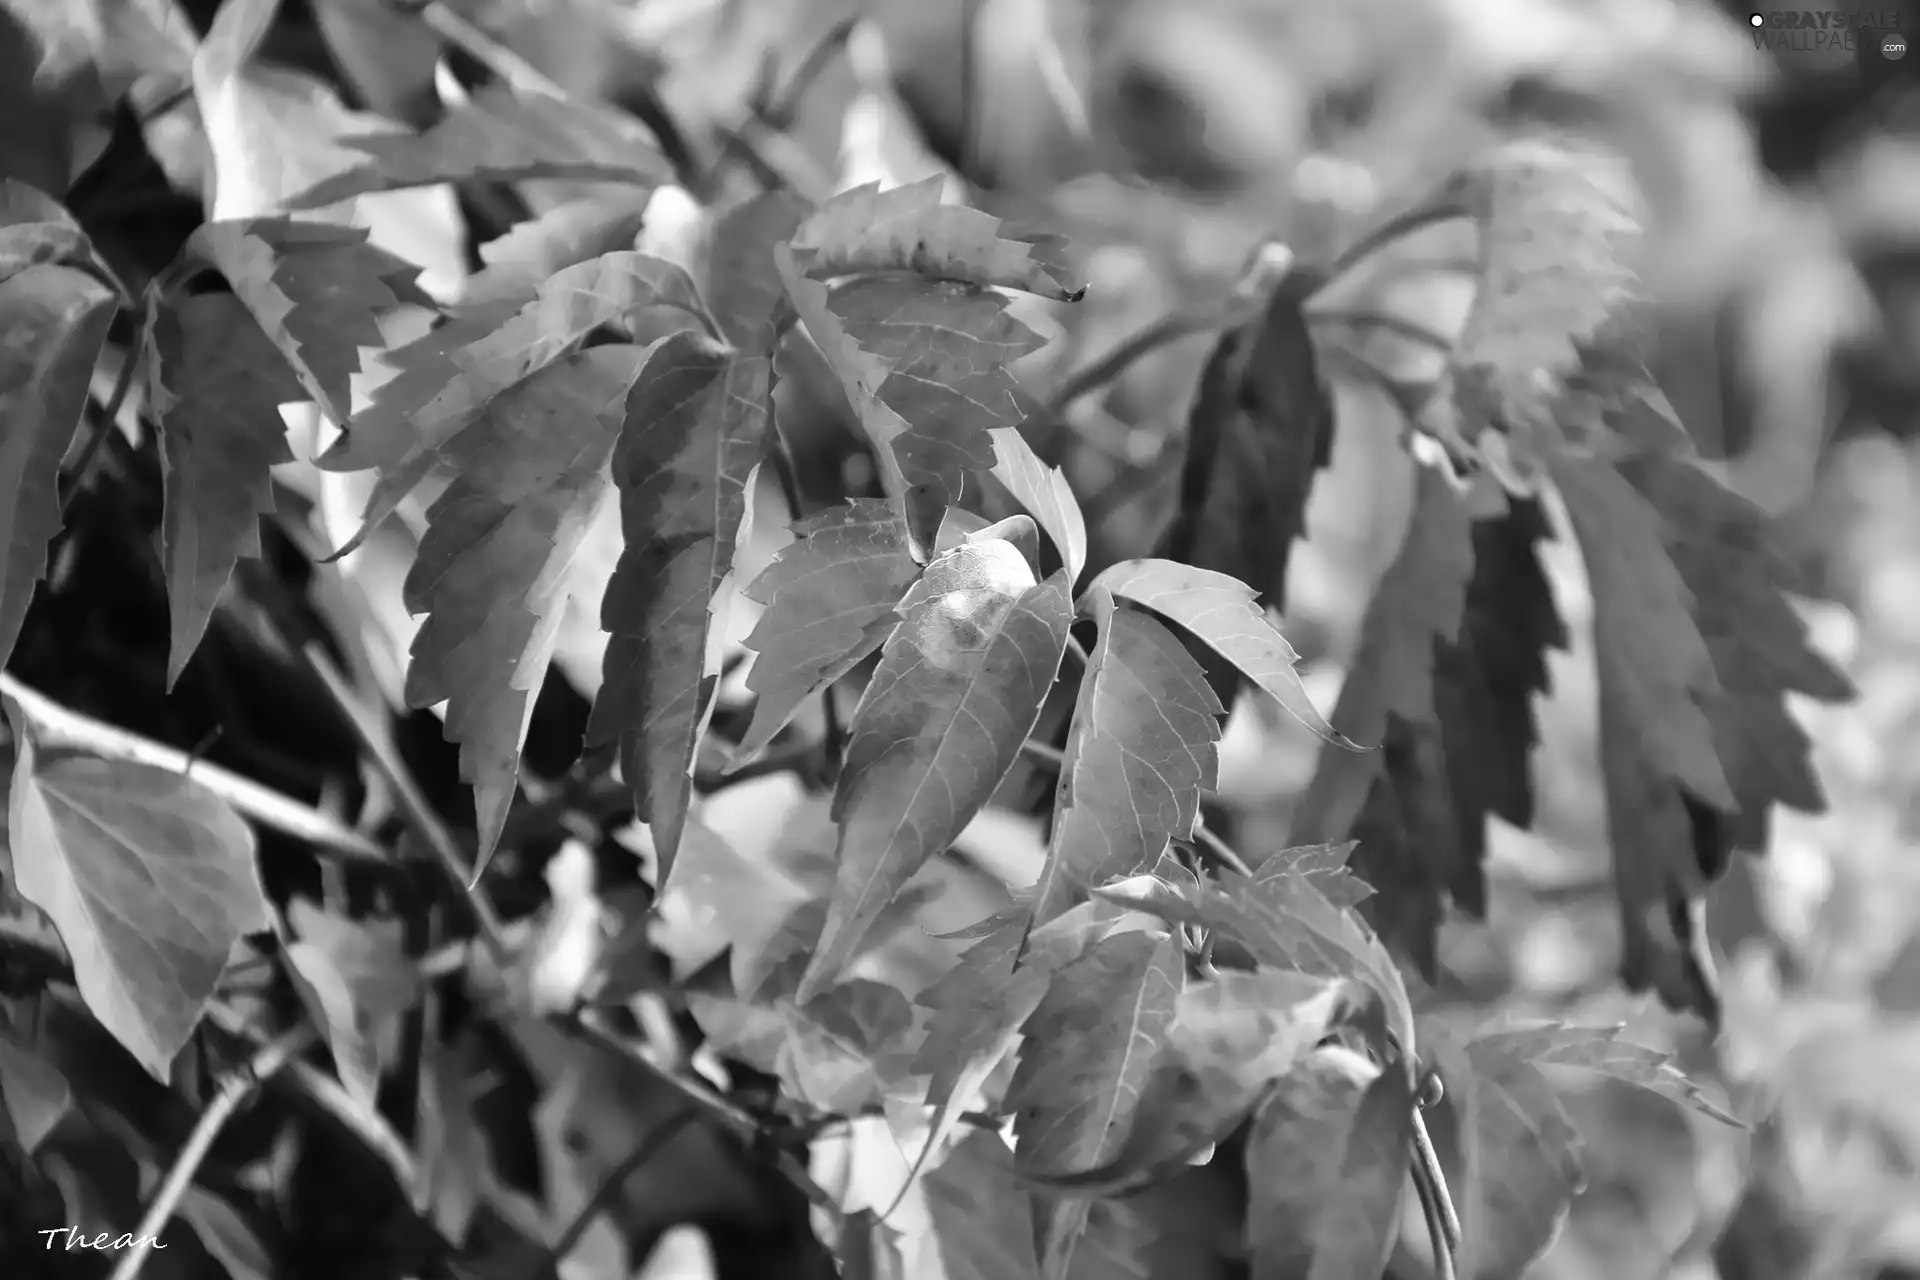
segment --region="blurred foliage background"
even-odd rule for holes
[[[1655,214],[1643,271],[1663,306],[1662,381],[1713,468],[1779,519],[1785,544],[1823,594],[1806,604],[1823,647],[1846,666],[1864,696],[1848,708],[1803,708],[1832,804],[1823,818],[1777,815],[1768,856],[1743,860],[1713,894],[1713,941],[1726,958],[1727,1030],[1718,1042],[1614,984],[1618,945],[1595,749],[1593,670],[1579,634],[1591,613],[1572,547],[1550,550],[1555,589],[1577,642],[1557,663],[1537,767],[1537,829],[1495,833],[1488,919],[1450,925],[1442,962],[1457,990],[1489,1005],[1589,1022],[1617,1020],[1743,1095],[1776,1103],[1776,1120],[1752,1135],[1691,1126],[1668,1108],[1598,1085],[1574,1100],[1593,1181],[1539,1275],[1550,1278],[1920,1276],[1920,514],[1920,55],[1756,48],[1745,7],[1632,0],[465,0],[451,5],[569,89],[671,120],[685,147],[710,152],[750,127],[753,161],[817,189],[946,174],[985,209],[1068,235],[1090,289],[1076,308],[1031,304],[1022,317],[1055,340],[1026,363],[1034,447],[1066,468],[1089,513],[1095,562],[1147,553],[1171,508],[1188,404],[1222,310],[1252,251],[1271,238],[1319,262],[1515,119],[1553,118],[1601,131],[1630,157]],[[1307,542],[1294,553],[1286,626],[1330,708],[1372,584],[1402,535],[1411,481],[1393,401],[1352,372],[1356,356],[1410,383],[1431,377],[1475,287],[1472,230],[1456,223],[1411,238],[1341,283],[1316,332],[1339,395],[1337,455],[1314,491]],[[35,0],[0,9],[0,144],[18,177],[79,172],[115,142],[111,125],[50,138],[23,127],[22,93],[60,98],[80,121],[114,69],[65,65],[45,34],[134,7],[111,0]],[[352,105],[418,123],[418,54],[384,0],[290,0],[265,55],[345,84]],[[1227,732],[1219,800],[1246,848],[1278,844],[1318,744],[1278,711],[1244,698]],[[854,435],[807,368],[784,369],[782,424],[820,488],[864,482]],[[740,849],[805,839],[814,800],[778,776],[715,796],[703,819]],[[591,642],[563,654],[528,750],[563,767],[599,664]],[[1005,882],[1031,875],[1040,851],[1032,824],[995,814],[972,830],[961,852]],[[1168,316],[1188,335],[1158,346],[1097,392],[1055,406],[1047,398],[1068,376]],[[378,668],[404,655],[413,620],[373,616],[366,661]],[[669,192],[648,209],[648,235],[697,254],[698,217],[674,223]],[[765,492],[743,578],[784,540],[779,508]],[[1920,35],[1917,0],[1833,3],[1821,12],[1898,12],[1902,31]],[[320,526],[359,509],[350,492],[312,491]],[[170,176],[195,163],[150,129],[146,142]],[[130,244],[166,217],[150,205],[120,215]],[[377,540],[354,572],[371,582],[383,572]],[[993,903],[976,896],[952,913],[967,924]],[[215,4],[183,6],[203,31]],[[22,648],[23,672],[54,659]]]

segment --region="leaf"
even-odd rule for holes
[[[1384,1272],[1399,1231],[1400,1205],[1407,1176],[1414,1099],[1407,1072],[1396,1062],[1380,1072],[1346,1049],[1313,1052],[1279,1083],[1257,1112],[1245,1155],[1251,1198],[1248,1212],[1253,1280],[1374,1280]]]
[[[839,984],[800,1007],[782,1000],[778,1010],[787,1032],[776,1071],[796,1096],[831,1114],[855,1114],[882,1101],[890,1084],[905,1073],[911,1055],[903,1052],[903,1044],[914,1024],[912,1009],[899,990],[864,978]]]
[[[0,1031],[0,1102],[4,1102],[11,1125],[11,1132],[22,1154],[31,1156],[73,1107],[74,1099],[66,1078],[56,1066],[8,1034]]]
[[[93,366],[105,342],[116,302],[111,292],[90,276],[67,267],[36,263],[0,281],[0,325],[7,337],[0,355],[0,553],[0,663],[12,654],[36,584],[46,573],[48,546],[62,527],[59,505],[58,471],[86,405]]]
[[[1306,845],[1275,851],[1259,861],[1253,868],[1255,883],[1265,883],[1293,875],[1301,876],[1332,905],[1341,909],[1356,907],[1373,894],[1373,887],[1348,872],[1349,860],[1356,846],[1350,841],[1337,844]]]
[[[1293,543],[1304,536],[1307,504],[1317,472],[1331,463],[1335,418],[1330,392],[1320,370],[1302,306],[1323,281],[1317,273],[1291,270],[1269,284],[1261,278],[1273,271],[1262,258],[1248,287],[1267,291],[1262,315],[1220,335],[1204,368],[1188,419],[1187,442],[1176,511],[1155,555],[1236,578],[1255,587],[1258,603],[1284,613],[1286,577]],[[1208,679],[1223,706],[1231,710],[1239,686],[1231,667],[1205,654]]]
[[[1030,1198],[1013,1177],[1013,1160],[1003,1140],[996,1134],[975,1130],[956,1144],[922,1182],[927,1218],[925,1231],[904,1230],[899,1245],[904,1260],[901,1275],[920,1280],[1040,1280],[1030,1234]]]
[[[171,690],[197,647],[239,556],[260,557],[259,517],[274,510],[271,467],[293,460],[278,406],[304,398],[299,381],[252,315],[232,293],[183,296],[170,303],[150,288],[146,353],[147,401],[160,421],[164,508],[161,539],[172,622],[166,685]]]
[[[1078,301],[1086,289],[1069,285],[1061,270],[1040,245],[999,236],[1000,220],[978,209],[941,203],[946,179],[937,176],[882,192],[876,182],[839,193],[825,203],[792,235],[793,256],[808,277],[816,279],[901,272],[936,279],[1016,289],[1058,301]]]
[[[1202,793],[1216,786],[1221,708],[1199,667],[1176,638],[1155,617],[1117,606],[1105,588],[1094,586],[1082,602],[1099,626],[1099,636],[1083,675],[1061,771],[1048,859],[1034,894],[1034,920],[1044,924],[1092,887],[1151,865],[1174,839],[1192,839]]]
[[[354,470],[377,466],[386,474],[423,476],[429,455],[485,412],[490,400],[570,353],[593,332],[605,325],[622,329],[631,340],[651,341],[641,327],[658,308],[697,317],[699,304],[693,283],[678,265],[641,253],[623,250],[564,267],[541,283],[534,297],[510,314],[489,305],[394,353],[404,372],[375,391],[371,404],[348,424],[348,434],[319,460],[327,470]],[[391,499],[397,503],[411,483]]]
[[[1062,574],[1035,585],[1030,567],[1008,543],[992,540],[963,545],[933,562],[900,602],[901,621],[889,638],[853,719],[832,813],[840,828],[838,877],[822,936],[800,987],[804,999],[835,974],[886,903],[926,861],[948,847],[988,799],[1015,761],[1059,667],[1073,611]]]
[[[638,123],[598,104],[534,93],[517,97],[507,85],[495,82],[474,90],[465,102],[450,105],[445,115],[425,133],[371,134],[342,141],[371,157],[368,164],[317,183],[290,201],[292,209],[314,209],[362,194],[447,183],[521,181],[531,179],[557,179],[654,185],[670,176],[669,167]]]
[[[996,460],[990,472],[1045,530],[1065,564],[1070,584],[1077,581],[1086,564],[1087,536],[1083,514],[1062,470],[1043,464],[1017,428],[1006,427],[990,430]]]
[[[757,655],[747,677],[747,686],[758,695],[751,723],[735,755],[740,760],[764,747],[789,722],[803,701],[847,673],[881,645],[898,619],[893,609],[920,572],[909,551],[905,525],[885,502],[855,498],[795,523],[796,541],[781,549],[745,590],[747,596],[767,607],[743,643]]]
[[[269,1280],[275,1271],[271,1256],[256,1233],[226,1199],[189,1184],[182,1196],[178,1208],[179,1215],[194,1231],[209,1254],[224,1267],[230,1280]]]
[[[45,264],[71,267],[94,277],[117,293],[124,295],[124,289],[94,249],[83,228],[65,207],[46,193],[12,177],[0,178],[0,283],[31,266]]]
[[[1325,720],[1310,700],[1295,668],[1299,656],[1257,604],[1255,591],[1242,582],[1222,574],[1166,560],[1136,558],[1110,567],[1093,581],[1118,598],[1151,610],[1186,630],[1237,669],[1323,739],[1358,751]]]
[[[1498,1029],[1483,1028],[1470,1047],[1473,1051],[1521,1056],[1537,1065],[1569,1067],[1595,1072],[1654,1093],[1728,1126],[1747,1127],[1704,1089],[1675,1066],[1672,1055],[1619,1039],[1625,1026],[1575,1027],[1554,1023]]]
[[[990,428],[1016,426],[1024,416],[1016,399],[1017,383],[1005,366],[1040,347],[1041,339],[1008,312],[1005,296],[977,286],[900,277],[859,277],[830,289],[803,276],[790,246],[779,246],[775,252],[789,298],[838,380],[879,461],[883,487],[907,520],[914,539],[926,542],[944,508],[959,502],[967,472],[988,470],[995,462]]]
[[[533,297],[542,284],[562,269],[615,252],[633,250],[644,225],[647,202],[645,193],[621,191],[560,204],[531,219],[516,224],[499,237],[479,246],[478,253],[487,266],[468,280],[460,302],[461,310],[507,303],[518,306]]]
[[[428,527],[403,591],[408,611],[428,614],[412,644],[405,694],[409,707],[429,707],[447,701],[445,737],[460,745],[461,777],[474,785],[479,834],[475,876],[492,855],[516,789],[520,748],[545,674],[570,586],[568,567],[607,480],[606,463],[614,449],[629,386],[634,385],[644,353],[632,347],[608,346],[568,356],[497,396],[474,424],[447,444],[443,454],[459,473],[428,510]]]
[[[1449,482],[1434,467],[1416,467],[1416,504],[1401,550],[1374,592],[1332,721],[1346,737],[1382,748],[1364,756],[1327,747],[1293,821],[1290,840],[1359,839],[1354,869],[1379,891],[1366,913],[1382,935],[1434,979],[1436,938],[1446,895],[1476,914],[1484,908],[1483,861],[1489,812],[1525,828],[1532,819],[1530,753],[1537,737],[1531,698],[1546,685],[1545,647],[1565,647],[1566,636],[1533,546],[1547,531],[1538,504],[1514,498],[1497,517],[1472,520]]]
[[[348,1093],[371,1111],[375,1109],[381,1073],[398,1051],[399,1015],[411,1006],[417,993],[416,973],[405,951],[403,922],[398,919],[354,920],[330,914],[304,898],[296,897],[289,901],[287,917],[295,938],[284,947],[296,986],[318,1024],[325,1030],[339,1076]]]
[[[637,812],[649,824],[658,854],[660,884],[668,884],[691,798],[695,750],[711,713],[717,676],[706,667],[716,593],[731,570],[740,524],[746,510],[745,485],[759,454],[770,405],[770,360],[730,353],[685,330],[661,341],[629,394],[612,470],[620,492],[624,548],[602,603],[602,626],[610,633],[602,686],[587,727],[589,746],[619,741],[623,774],[633,788]]]
[[[1127,933],[1108,937],[1057,971],[1044,997],[1024,1025],[1025,1038],[1004,1105],[1015,1114],[1016,1164],[1024,1173],[1041,1176],[1071,1174],[1103,1165],[1117,1155],[1131,1130],[1144,1085],[1173,1022],[1184,975],[1184,957],[1175,937]],[[1064,1276],[1087,1220],[1085,1203],[1069,1201],[1051,1207],[1044,1215],[1042,1258],[1047,1276]]]
[[[807,214],[805,202],[789,191],[771,189],[726,210],[714,225],[703,293],[724,337],[744,351],[765,352],[772,349],[776,320],[788,302],[773,248],[791,237]]]
[[[16,755],[8,815],[17,890],[51,918],[72,960],[76,983],[89,1010],[157,1080],[168,1081],[173,1058],[190,1037],[239,937],[269,928],[271,917],[255,865],[253,833],[227,804],[191,777],[132,762],[102,759],[43,742],[22,704],[9,697],[3,700],[13,731]]]
[[[251,218],[202,224],[181,249],[180,264],[217,269],[287,361],[302,384],[327,417],[337,423],[347,423],[351,405],[349,379],[361,368],[359,349],[384,343],[375,316],[418,294],[411,284],[420,271],[368,243],[366,229],[278,218]]]
[[[1287,1074],[1354,1007],[1356,992],[1349,984],[1281,970],[1262,969],[1254,972],[1221,971],[1211,978],[1189,983],[1180,994],[1173,1023],[1134,1106],[1132,1125],[1113,1156],[1100,1166],[1067,1174],[1035,1177],[1042,1185],[1079,1194],[1122,1195],[1174,1174],[1200,1152],[1235,1129],[1273,1081]]]
[[[1711,1012],[1714,995],[1674,952],[1687,944],[1659,927],[1724,869],[1734,848],[1764,849],[1772,803],[1820,813],[1826,802],[1810,762],[1808,739],[1783,705],[1789,691],[1833,702],[1853,696],[1850,682],[1808,646],[1805,628],[1782,593],[1794,576],[1775,550],[1762,512],[1683,460],[1645,452],[1610,464],[1561,456],[1552,469],[1585,557],[1595,600],[1595,642],[1600,691],[1601,752],[1626,944],[1621,973],[1631,987],[1658,986],[1664,997]]]

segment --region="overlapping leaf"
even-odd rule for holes
[[[370,157],[368,164],[313,185],[290,203],[292,208],[317,208],[366,193],[457,182],[560,179],[653,185],[671,174],[668,165],[639,123],[598,104],[540,94],[516,95],[506,84],[494,83],[475,90],[465,102],[455,104],[425,133],[376,134],[342,140]]]
[[[608,463],[644,353],[632,346],[607,346],[565,357],[496,397],[477,421],[447,444],[443,454],[459,473],[428,511],[428,528],[404,588],[409,611],[429,614],[413,642],[405,692],[409,706],[429,707],[446,700],[446,737],[460,744],[461,776],[474,785],[478,816],[480,868],[490,858],[516,788],[520,747],[546,670],[570,586],[568,565],[607,482]]]
[[[1301,973],[1266,969],[1253,972],[1223,971],[1211,978],[1188,984],[1179,996],[1174,1019],[1134,1107],[1132,1124],[1112,1156],[1099,1166],[1036,1179],[1048,1186],[1088,1194],[1121,1194],[1169,1176],[1237,1126],[1272,1083],[1292,1071],[1300,1059],[1355,1008],[1355,987]]]
[[[1332,723],[1348,737],[1381,750],[1362,754],[1323,748],[1320,765],[1294,817],[1292,840],[1359,839],[1354,868],[1380,892],[1367,909],[1378,930],[1431,975],[1444,894],[1475,912],[1485,903],[1481,867],[1489,812],[1524,827],[1531,822],[1530,752],[1537,736],[1531,698],[1546,685],[1545,647],[1566,642],[1534,545],[1546,528],[1537,504],[1514,498],[1504,514],[1474,521],[1438,470],[1418,467],[1414,510],[1401,551],[1376,588]]]
[[[58,477],[60,463],[72,439],[87,400],[93,366],[104,344],[116,304],[112,292],[86,273],[50,263],[35,263],[0,281],[0,326],[8,336],[0,360],[0,532],[0,663],[12,652],[36,584],[45,573],[49,545],[61,528]]]
[[[807,214],[806,203],[789,191],[775,190],[762,193],[724,212],[714,224],[703,291],[710,311],[725,338],[745,351],[765,351],[770,347],[777,318],[786,305],[785,290],[774,248],[790,238]]]
[[[1183,981],[1184,959],[1176,936],[1131,932],[1109,936],[1057,971],[1044,997],[1024,1024],[1026,1038],[1004,1105],[1014,1113],[1018,1166],[1029,1174],[1058,1176],[1100,1167],[1116,1156],[1134,1126],[1135,1107],[1174,1020]],[[1041,1256],[1048,1276],[1063,1277],[1087,1220],[1084,1202],[1070,1200],[1045,1206]]]
[[[837,194],[800,226],[791,241],[796,262],[807,277],[822,280],[851,275],[909,273],[927,278],[1017,289],[1059,301],[1077,301],[1085,291],[1069,284],[1055,245],[1048,241],[1002,238],[1000,220],[974,207],[941,203],[945,180],[937,176],[884,191],[875,182]]]
[[[347,422],[350,410],[349,378],[361,368],[359,349],[383,344],[375,316],[403,299],[423,300],[413,284],[419,269],[368,243],[365,229],[279,218],[252,218],[203,224],[181,249],[181,263],[189,267],[203,265],[218,270],[285,358],[314,401],[335,423]]]
[[[1062,574],[1036,585],[1031,568],[1006,541],[969,542],[933,562],[900,602],[902,620],[884,645],[880,662],[856,711],[832,814],[840,825],[839,874],[826,925],[802,985],[803,998],[832,978],[888,899],[930,858],[943,851],[982,807],[1013,763],[1055,678],[1073,612]]]
[[[1032,516],[1047,533],[1066,568],[1070,582],[1077,582],[1087,560],[1087,536],[1083,514],[1061,469],[1043,464],[1017,428],[995,428],[989,432],[996,458],[991,473]]]
[[[1279,1083],[1257,1113],[1246,1151],[1252,1280],[1369,1280],[1382,1274],[1398,1235],[1400,1203],[1406,1181],[1414,1100],[1408,1073],[1396,1062],[1381,1072],[1347,1050],[1327,1049],[1311,1054]]]
[[[398,1050],[399,1014],[411,1005],[417,992],[416,972],[404,949],[402,923],[396,918],[362,922],[334,915],[298,896],[289,902],[288,921],[294,937],[284,947],[295,985],[327,1037],[343,1086],[370,1111],[374,1109],[381,1073]]]
[[[604,682],[587,730],[590,743],[620,743],[623,774],[633,788],[639,813],[650,825],[658,855],[660,882],[668,880],[691,798],[694,752],[710,713],[717,676],[706,668],[715,592],[732,569],[735,544],[746,507],[745,484],[761,450],[769,407],[770,360],[737,354],[686,330],[660,342],[629,397],[612,471],[620,492],[624,548],[602,603],[602,624],[609,634]]]
[[[299,380],[251,314],[234,294],[203,294],[182,297],[169,303],[150,291],[146,352],[147,401],[160,421],[164,504],[162,544],[172,626],[166,679],[172,688],[202,639],[210,617],[239,557],[260,555],[259,516],[274,509],[270,468],[293,459],[278,406],[304,398]]]
[[[40,190],[14,178],[0,178],[0,283],[30,266],[42,264],[70,266],[91,273],[103,283],[113,282],[113,275],[95,251],[84,230],[64,206]],[[113,283],[116,293],[122,287]]]
[[[1093,585],[1103,587],[1116,597],[1159,614],[1196,637],[1325,740],[1352,747],[1311,703],[1296,668],[1298,654],[1256,602],[1256,590],[1229,576],[1167,560],[1139,559],[1116,564],[1097,576]]]
[[[763,748],[791,718],[806,698],[835,681],[880,646],[898,619],[894,609],[919,572],[908,547],[904,522],[884,501],[857,499],[813,515],[793,526],[798,540],[782,550],[746,589],[747,596],[767,606],[744,644],[758,654],[746,682],[758,696],[753,718],[738,751],[743,755]]]
[[[15,756],[7,824],[18,893],[50,916],[72,961],[77,987],[93,1015],[156,1079],[168,1080],[173,1059],[191,1035],[239,937],[269,928],[271,917],[255,865],[253,833],[225,802],[188,776],[130,762],[105,759],[46,742],[20,702],[7,697],[4,710],[12,727]]]
[[[921,1183],[927,1212],[927,1230],[906,1232],[899,1243],[903,1262],[902,1275],[921,1280],[1039,1280],[1030,1231],[1030,1196],[1013,1177],[1013,1159],[997,1134],[975,1131],[958,1142]]]
[[[517,306],[534,297],[540,285],[559,270],[608,254],[633,249],[644,225],[647,201],[645,192],[621,192],[568,202],[512,227],[504,234],[478,247],[478,253],[487,266],[469,279],[460,299],[461,310],[507,303]]]
[[[1099,636],[1083,676],[1060,778],[1048,859],[1034,896],[1034,920],[1044,924],[1092,886],[1152,865],[1172,839],[1191,839],[1202,793],[1215,787],[1222,709],[1198,666],[1179,641],[1154,616],[1116,605],[1107,590],[1095,585],[1082,603],[1099,625]]]

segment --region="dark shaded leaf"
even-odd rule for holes
[[[75,1103],[68,1082],[58,1067],[6,1032],[0,1032],[0,1102],[4,1102],[10,1123],[12,1136],[22,1154],[31,1156],[71,1109]]]
[[[745,483],[759,455],[770,406],[770,360],[728,352],[703,336],[684,331],[668,337],[655,350],[629,394],[612,472],[620,491],[624,548],[602,603],[602,624],[609,633],[604,682],[586,731],[589,744],[620,743],[623,774],[633,788],[638,812],[650,825],[659,859],[659,883],[667,884],[691,798],[693,758],[711,709],[717,676],[706,667],[714,595],[733,566],[735,542],[746,507]]]
[[[1060,778],[1048,859],[1034,894],[1034,920],[1044,924],[1092,887],[1151,865],[1174,839],[1191,839],[1202,794],[1216,786],[1221,708],[1186,648],[1156,619],[1140,611],[1117,608],[1109,592],[1095,585],[1082,601],[1099,626],[1099,636],[1083,675]]]
[[[856,713],[832,811],[840,825],[839,874],[825,929],[801,987],[805,997],[837,972],[885,904],[927,860],[945,849],[990,797],[1019,754],[1063,655],[1072,609],[1062,575],[1036,585],[1030,567],[1007,542],[990,540],[965,544],[930,564],[900,603],[901,621],[888,640]]]
[[[639,122],[602,105],[539,94],[516,95],[503,83],[476,88],[466,102],[453,104],[442,118],[424,133],[375,134],[341,141],[369,155],[369,164],[319,182],[289,202],[291,209],[314,209],[367,193],[466,181],[514,182],[530,179],[562,179],[654,185],[670,175],[669,167]]]

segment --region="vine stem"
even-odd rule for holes
[[[395,861],[379,844],[328,815],[250,779],[213,765],[195,760],[189,753],[142,737],[70,709],[28,687],[9,674],[0,671],[0,693],[18,703],[29,721],[56,745],[189,777],[221,798],[242,815],[320,850],[345,858],[390,867]]]
[[[1415,1157],[1414,1174],[1417,1189],[1421,1195],[1435,1254],[1435,1264],[1444,1278],[1451,1276],[1453,1259],[1463,1240],[1461,1225],[1447,1185],[1446,1178],[1421,1110],[1416,1107],[1411,1118]]]
[[[122,1255],[109,1280],[134,1280],[157,1241],[157,1236],[173,1215],[219,1133],[259,1084],[277,1072],[290,1058],[314,1040],[316,1031],[306,1023],[261,1047],[247,1063],[228,1075],[199,1119],[135,1231],[132,1251]]]
[[[559,85],[520,55],[507,47],[439,0],[430,0],[417,9],[422,22],[449,43],[471,56],[517,92],[545,95],[565,99],[568,95]]]
[[[68,490],[59,503],[63,524],[72,505],[84,488],[90,473],[102,451],[106,439],[115,426],[130,391],[140,360],[139,346],[137,342],[126,353],[120,370],[71,474]]]
[[[661,1153],[670,1141],[699,1116],[699,1110],[690,1106],[675,1112],[648,1133],[599,1185],[588,1199],[570,1219],[565,1228],[526,1275],[526,1280],[543,1280],[556,1272],[560,1264],[575,1248],[598,1213],[608,1205],[621,1187],[641,1168]]]

